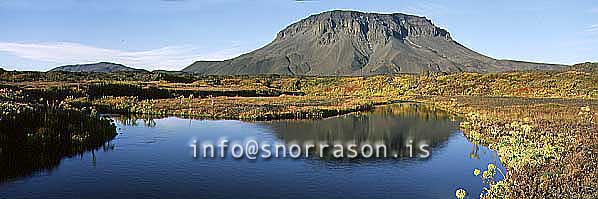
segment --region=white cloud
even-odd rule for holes
[[[142,51],[125,51],[121,50],[100,48],[76,43],[63,42],[41,43],[22,43],[0,42],[0,51],[6,52],[22,58],[39,61],[54,63],[58,65],[69,64],[88,63],[104,61],[119,63],[132,67],[153,70],[157,69],[172,70],[179,70],[195,61],[202,60],[221,60],[233,57],[240,54],[241,50],[238,45],[228,49],[214,51],[206,53],[202,53],[196,48],[181,46],[172,46]]]

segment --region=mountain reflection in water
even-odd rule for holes
[[[317,143],[325,143],[331,145],[337,143],[341,144],[354,143],[358,145],[363,144],[367,144],[384,143],[388,148],[388,152],[394,151],[399,153],[401,157],[408,157],[409,151],[407,147],[408,141],[413,141],[414,152],[418,152],[418,144],[426,144],[433,148],[441,145],[448,140],[449,136],[455,132],[458,128],[458,122],[454,121],[454,117],[445,112],[432,109],[426,106],[422,106],[414,104],[397,104],[395,105],[383,106],[367,112],[361,112],[320,120],[291,120],[260,122],[260,124],[269,129],[281,140],[287,143]]]

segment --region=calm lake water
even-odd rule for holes
[[[141,119],[113,116],[119,134],[102,148],[71,157],[65,157],[55,166],[0,183],[0,198],[455,198],[455,191],[459,188],[465,188],[471,197],[476,198],[482,189],[481,179],[473,175],[473,168],[485,168],[489,162],[500,165],[494,151],[470,143],[458,129],[458,123],[447,114],[416,105],[392,105],[378,108],[370,112],[346,115],[322,120],[254,122],[230,121],[196,120],[171,117],[159,119]],[[216,142],[224,135],[228,140],[241,142],[250,138],[260,142],[281,143],[312,141],[318,142],[375,140],[384,142],[393,150],[399,151],[400,158],[343,159],[311,157],[251,160],[234,158],[229,155],[222,159],[194,159],[192,155],[191,140]],[[404,142],[412,139],[416,143],[427,141],[432,156],[423,159],[406,157]]]

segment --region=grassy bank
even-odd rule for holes
[[[506,180],[492,186],[487,196],[489,198],[597,198],[598,184],[595,180],[598,176],[598,119],[598,100],[568,99],[539,98],[471,97],[458,96],[460,97],[428,97],[417,99],[423,102],[466,116],[466,121],[461,124],[466,135],[471,141],[485,145],[498,151],[500,159],[508,171]]]

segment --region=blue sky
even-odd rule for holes
[[[594,0],[567,1],[547,0],[531,0],[527,1],[513,0],[491,1],[467,0],[419,0],[413,1],[391,0],[314,0],[308,1],[280,0],[51,0],[0,0],[0,67],[10,70],[47,70],[59,65],[105,61],[112,61],[139,68],[179,70],[197,60],[220,60],[234,57],[260,47],[270,42],[279,31],[288,25],[309,15],[333,9],[344,9],[386,13],[399,12],[429,17],[438,26],[448,29],[454,39],[472,49],[489,56],[497,58],[542,62],[569,64],[587,61],[598,61],[598,3]]]

